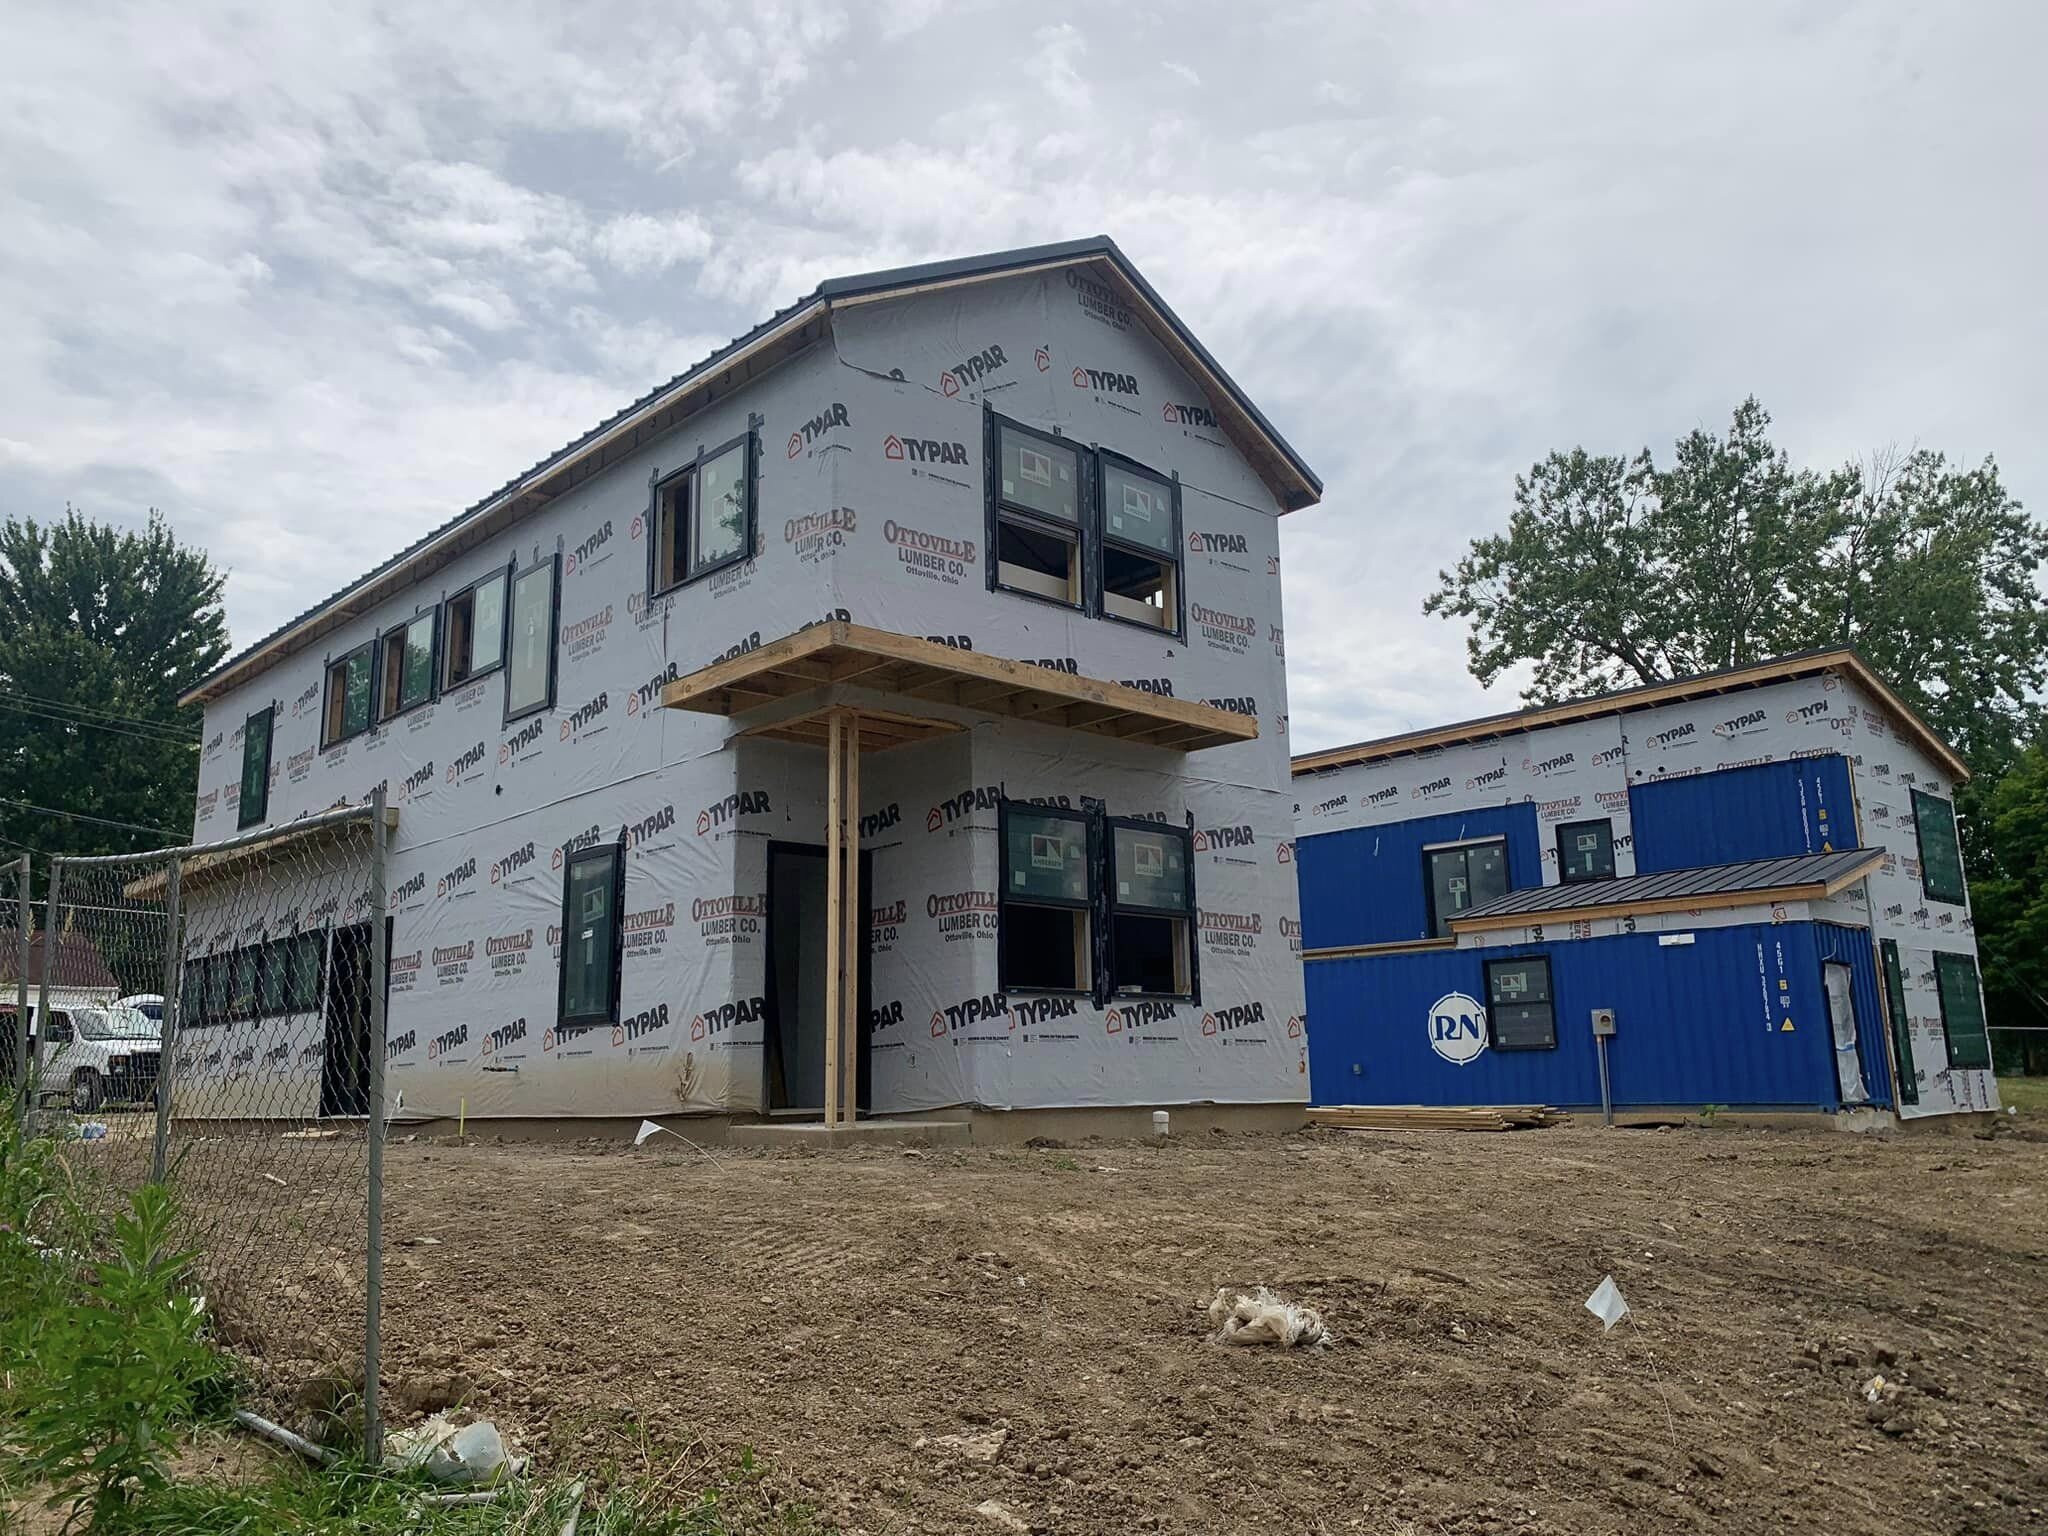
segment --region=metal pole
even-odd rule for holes
[[[380,782],[372,796],[369,890],[370,955],[368,1137],[364,1365],[365,1455],[371,1466],[381,1464],[383,1439],[379,1400],[381,1333],[383,1153],[385,1133],[387,918],[387,861],[386,786]]]
[[[25,853],[18,861],[18,955],[14,1038],[9,1047],[12,1071],[12,1092],[18,1106],[17,1133],[25,1136],[28,1113],[28,977],[33,911],[31,896],[32,860]]]
[[[57,916],[60,906],[61,879],[64,862],[63,856],[52,856],[44,912],[42,961],[40,968],[34,1044],[28,1080],[28,1108],[33,1112],[41,1078],[44,1041],[48,1033],[50,1016],[49,995],[53,951],[58,947]]]
[[[156,1113],[152,1162],[152,1182],[161,1183],[166,1179],[174,1067],[179,1019],[182,954],[181,925],[181,857],[173,856],[167,865],[165,891],[167,925],[165,938],[163,1012],[156,1092]]]
[[[1596,1037],[1602,1105],[1603,1126],[1612,1127],[1613,1121],[1609,1075],[1608,1052],[1609,1039],[1606,1035]]]

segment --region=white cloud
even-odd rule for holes
[[[1163,68],[1190,86],[1199,87],[1201,83],[1201,77],[1193,67],[1175,60],[1166,60],[1161,62]]]

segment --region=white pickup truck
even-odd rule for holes
[[[38,1096],[67,1098],[74,1113],[90,1114],[109,1102],[148,1102],[154,1098],[161,1057],[161,1022],[126,1004],[51,1006],[47,1032],[42,1029],[36,1001],[30,1000],[29,1052],[32,1060],[38,1033],[42,1035],[42,1058]],[[12,1075],[12,1048],[17,1022],[12,1001],[0,1005],[0,1040],[8,1043],[0,1063],[0,1076]]]

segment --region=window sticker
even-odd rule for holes
[[[1052,486],[1054,478],[1053,470],[1054,466],[1051,456],[1021,445],[1018,450],[1019,476],[1026,481],[1047,487]]]
[[[1165,869],[1165,850],[1158,841],[1133,841],[1131,848],[1133,859],[1133,873],[1138,879],[1153,880],[1163,878]]]
[[[1060,871],[1065,867],[1065,843],[1061,838],[1044,834],[1031,834],[1031,856],[1032,866],[1037,869]]]

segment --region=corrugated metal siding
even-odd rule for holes
[[[1317,1103],[1546,1104],[1585,1109],[1599,1103],[1597,1058],[1589,1020],[1593,1007],[1613,1007],[1619,1024],[1610,1060],[1615,1105],[1622,1109],[1716,1104],[1730,1107],[1834,1110],[1838,1100],[1813,923],[1694,930],[1689,945],[1665,945],[1652,933],[1501,949],[1377,956],[1311,962],[1306,966],[1311,1101]],[[1490,1047],[1464,1067],[1441,1058],[1429,1043],[1433,1004],[1452,992],[1484,1000],[1483,959],[1523,953],[1548,954],[1556,1003],[1558,1047],[1553,1051],[1501,1052]],[[1866,1066],[1873,1098],[1882,1074]],[[1859,989],[1876,984],[1867,964]]]
[[[1894,1088],[1882,1000],[1882,977],[1871,932],[1863,928],[1827,923],[1814,923],[1818,959],[1822,962],[1842,961],[1851,967],[1853,1002],[1857,1018],[1859,1047],[1865,1084],[1873,1105],[1890,1108],[1894,1105]]]
[[[1543,882],[1536,807],[1527,803],[1443,814],[1384,825],[1296,838],[1295,859],[1302,914],[1304,948],[1314,949],[1430,938],[1422,851],[1427,845],[1505,836],[1508,846],[1508,872],[1511,890]]]
[[[1636,869],[1641,874],[1750,860],[1858,848],[1859,844],[1847,761],[1839,753],[1635,784],[1629,791]]]

